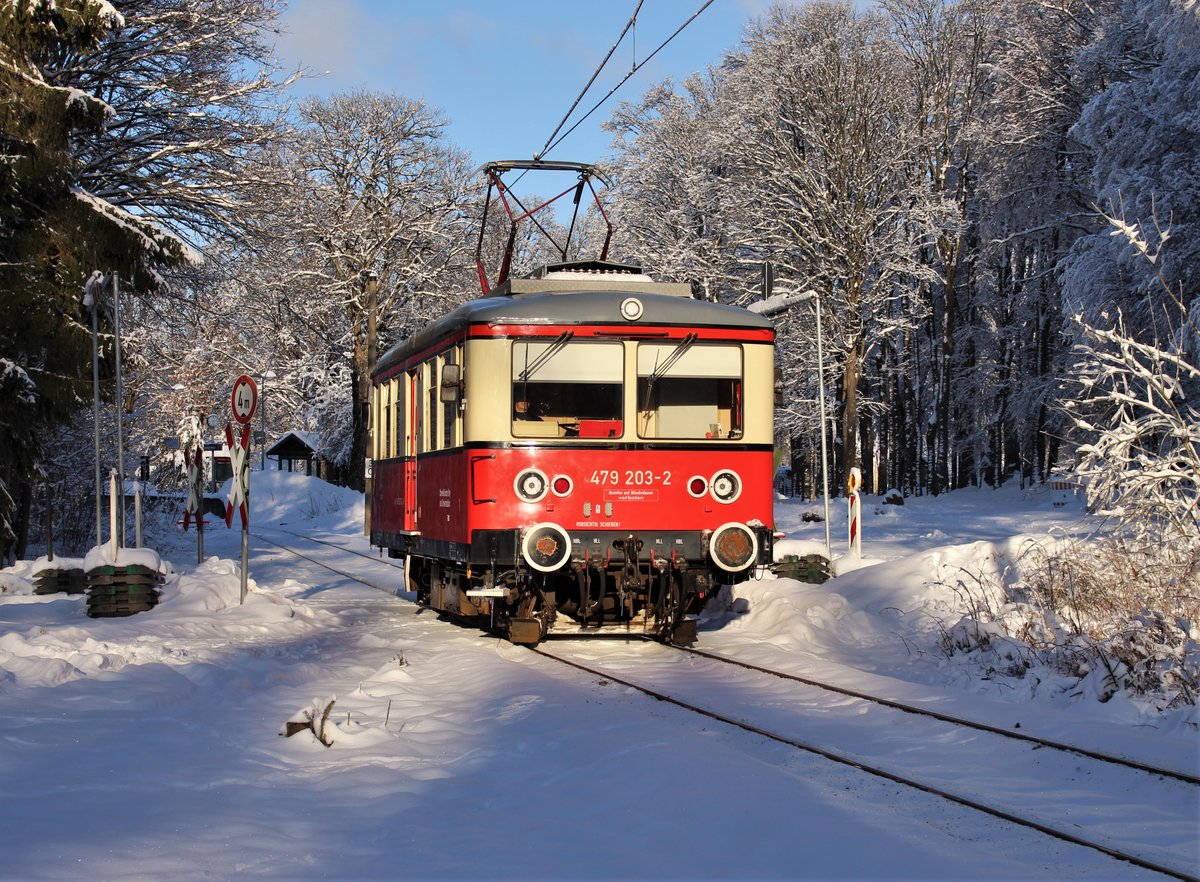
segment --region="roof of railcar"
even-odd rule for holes
[[[677,283],[648,282],[644,276],[598,279],[513,279],[498,287],[491,295],[469,301],[391,348],[378,359],[374,373],[384,371],[472,325],[539,325],[610,324],[628,326],[631,335],[636,335],[638,326],[689,326],[772,329],[770,320],[742,308],[692,299],[688,286]],[[632,296],[642,303],[642,315],[635,321],[626,320],[621,313],[621,303]]]

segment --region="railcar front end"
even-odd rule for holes
[[[553,268],[535,279],[511,279],[490,296],[471,302],[383,356],[373,377],[374,457],[371,505],[372,542],[405,559],[409,589],[438,612],[476,620],[520,643],[536,643],[548,633],[630,631],[677,643],[696,640],[695,614],[718,585],[743,579],[772,558],[773,331],[768,321],[741,309],[694,300],[685,285],[655,283],[627,266]]]

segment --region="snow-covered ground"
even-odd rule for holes
[[[394,560],[349,556],[330,545],[308,547],[305,553],[384,590],[364,586],[283,551],[268,540],[299,543],[291,530],[364,552],[361,497],[298,474],[254,473],[249,597],[239,605],[239,532],[219,525],[205,532],[207,560],[197,567],[193,534],[172,533],[157,543],[166,580],[158,608],[124,619],[88,619],[82,596],[32,594],[33,561],[0,572],[0,879],[738,879],[1129,879],[1155,875],[812,757],[800,757],[617,688],[606,689],[477,631],[441,622],[400,594],[401,571]],[[1122,695],[1101,704],[1095,683],[1065,680],[1033,666],[1014,677],[998,655],[942,653],[938,642],[957,622],[980,573],[1004,579],[1033,537],[1082,531],[1086,517],[1077,502],[1055,508],[1053,493],[962,491],[894,506],[869,497],[864,505],[864,566],[841,559],[838,578],[820,586],[769,577],[743,584],[711,605],[701,625],[700,647],[983,720],[1197,772],[1200,718],[1193,708],[1163,712]],[[1199,873],[1200,788],[1182,788],[1177,804],[1162,805],[1160,845],[1185,872]],[[823,526],[802,520],[816,505],[780,500],[777,521],[790,537],[780,552],[823,544]],[[285,724],[333,701],[326,749],[310,733],[281,737]],[[965,755],[940,746],[936,759],[947,779],[977,773]],[[837,503],[833,546],[843,553],[844,507]],[[628,664],[630,648],[622,642],[605,653]],[[1145,818],[1116,818],[1114,827],[1144,825]],[[880,737],[864,722],[859,741]],[[1072,793],[1046,794],[1070,806]]]

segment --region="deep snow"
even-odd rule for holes
[[[204,564],[195,566],[194,534],[171,531],[157,543],[167,581],[158,608],[126,619],[88,619],[81,597],[32,595],[31,575],[41,564],[26,561],[0,573],[0,806],[0,879],[310,878],[314,879],[655,878],[1039,879],[1152,878],[1146,872],[811,757],[795,755],[616,688],[601,689],[477,631],[441,622],[396,592],[402,580],[396,561],[348,557],[327,545],[305,551],[384,590],[372,590],[287,554],[266,540],[297,542],[292,530],[365,551],[360,496],[299,475],[269,472],[253,474],[250,594],[239,606],[238,531],[209,525]],[[869,498],[864,505],[864,562],[839,561],[840,577],[821,586],[768,577],[739,586],[711,605],[701,626],[701,647],[982,719],[1198,772],[1196,709],[1162,712],[1124,696],[1100,703],[1090,682],[1070,682],[1035,668],[1019,678],[986,669],[1003,666],[979,653],[946,657],[937,640],[958,621],[969,574],[991,571],[1002,579],[1032,538],[1087,528],[1078,502],[1055,508],[1052,492],[966,491],[889,506]],[[1158,845],[1190,873],[1200,872],[1196,830],[1200,800],[1187,796],[1160,809]],[[790,537],[780,553],[823,542],[823,527],[801,520],[815,505],[780,500],[776,519]],[[331,701],[328,750],[307,733],[281,738],[283,724]],[[949,779],[979,772],[944,746],[932,756]],[[628,664],[630,646],[623,641],[594,655]],[[845,548],[840,519],[834,526],[835,552]],[[648,662],[666,650],[638,645]],[[1113,826],[1135,826],[1146,819],[1117,817]],[[879,737],[863,722],[862,747]],[[1072,793],[1048,794],[1070,805]]]

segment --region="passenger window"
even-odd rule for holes
[[[381,417],[376,424],[379,430],[380,445],[378,453],[380,458],[388,458],[391,454],[391,426],[388,415],[395,385],[394,381],[388,381],[381,385],[381,399],[379,411]]]
[[[555,340],[514,340],[512,351],[512,432],[515,437],[544,437],[617,438],[623,435],[622,409],[624,345],[619,342],[575,342],[568,331]]]
[[[426,385],[424,366],[419,366],[413,373],[415,380],[413,391],[415,408],[413,429],[415,453],[420,454],[426,452],[426,440],[425,427],[426,415],[424,406],[423,391]]]
[[[457,431],[459,422],[458,401],[442,401],[443,417],[442,423],[443,431],[442,448],[454,448],[457,443]],[[454,347],[446,351],[444,358],[441,361],[443,367],[447,365],[456,365],[458,362],[457,351]]]
[[[426,363],[423,367],[427,382],[426,389],[428,397],[426,415],[428,424],[427,429],[427,450],[432,451],[439,448],[438,417],[438,381],[437,360],[435,359]]]
[[[409,381],[408,374],[403,374],[397,379],[395,405],[388,418],[392,420],[394,428],[395,447],[394,456],[410,455],[411,451],[405,448],[406,423],[407,413],[405,408],[406,390]]]
[[[371,389],[370,406],[371,439],[370,448],[370,458],[377,460],[381,458],[379,452],[379,446],[380,438],[378,429],[379,423],[378,415],[380,407],[381,389],[380,385],[373,385]]]

